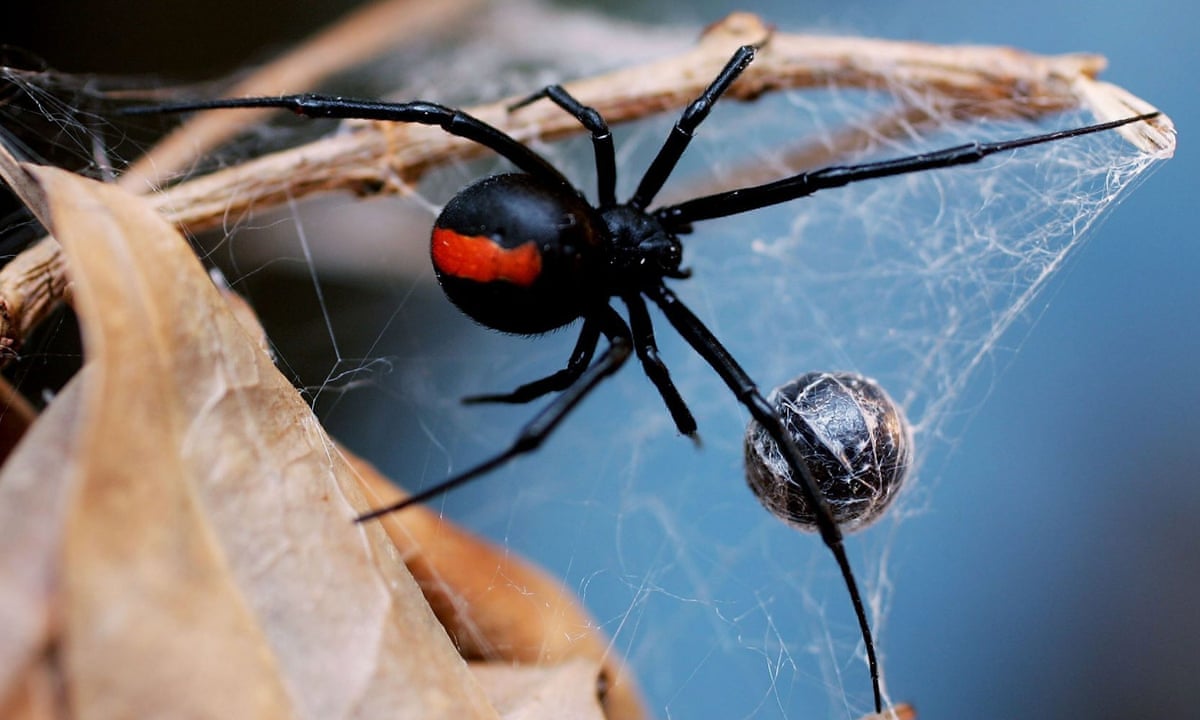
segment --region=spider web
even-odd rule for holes
[[[824,546],[769,517],[743,487],[740,444],[746,415],[716,378],[658,319],[662,351],[701,425],[702,450],[678,438],[650,384],[632,367],[596,393],[540,452],[441,502],[447,513],[550,569],[578,592],[632,666],[657,714],[667,717],[855,717],[869,710],[869,688],[860,639],[840,580]],[[993,378],[1011,356],[1006,334],[1107,209],[1151,162],[1114,134],[1032,149],[972,167],[863,184],[749,215],[704,223],[684,242],[694,279],[675,286],[764,389],[812,369],[854,370],[876,378],[905,408],[914,427],[918,459],[911,486],[881,523],[849,540],[852,561],[865,590],[885,669],[907,660],[888,653],[888,610],[896,583],[888,555],[906,520],[922,512],[941,474],[925,458],[955,438],[983,398],[963,395],[970,377]],[[419,268],[415,277],[382,279],[386,291],[366,320],[329,296],[317,298],[321,321],[333,328],[335,363],[309,390],[335,430],[414,489],[432,483],[506,445],[533,408],[460,408],[457,397],[511,388],[560,367],[575,339],[570,331],[535,341],[501,336],[473,326],[441,301],[423,260],[426,230],[436,209],[457,188],[494,168],[486,162],[449,169],[423,183],[417,216],[388,217],[391,208],[352,206],[279,224],[308,269],[315,238],[340,237],[350,223],[374,223],[386,233],[385,244],[417,249],[417,257],[386,263]],[[661,200],[690,197],[695,186],[736,185],[743,168],[779,167],[778,148],[830,137],[835,129],[866,125],[896,99],[894,92],[866,93],[832,89],[724,105],[707,123]],[[1089,123],[1093,118],[1068,112],[1043,123],[953,122],[911,129],[902,140],[878,140],[846,161],[894,156],[976,140],[1002,139]],[[668,117],[617,130],[624,197],[673,121]],[[585,140],[538,146],[590,191],[590,150]],[[502,67],[480,93],[498,95],[538,86],[572,69],[530,73],[518,69],[506,78]],[[431,87],[403,93],[453,101]],[[259,244],[239,228],[235,244]],[[395,227],[413,227],[412,235],[396,241]]]
[[[988,385],[1010,358],[1032,304],[1091,230],[1158,159],[1139,153],[1114,132],[1022,150],[972,166],[864,183],[750,214],[701,223],[683,242],[693,279],[672,285],[765,390],[809,370],[853,370],[875,378],[903,405],[914,430],[918,460],[906,490],[881,522],[847,540],[852,562],[865,592],[886,681],[889,667],[915,661],[888,652],[888,607],[904,581],[888,560],[905,524],[924,511],[944,471],[937,461],[980,407]],[[578,592],[632,666],[655,713],[664,717],[858,717],[870,708],[870,688],[858,631],[835,566],[817,538],[798,533],[767,514],[744,487],[741,442],[747,415],[711,371],[655,316],[663,355],[699,422],[703,448],[678,438],[660,400],[636,367],[627,368],[580,407],[543,449],[438,502],[450,516],[547,567]],[[414,199],[367,202],[317,201],[229,228],[207,250],[262,313],[282,358],[337,435],[413,489],[432,483],[504,447],[535,408],[460,407],[459,396],[505,390],[561,367],[575,342],[572,329],[536,340],[501,336],[472,325],[442,299],[427,266],[425,237],[436,210],[457,188],[499,166],[485,161],[447,168],[424,181]],[[1094,122],[1085,113],[1064,113],[1040,122],[944,119],[910,126],[886,138],[870,128],[900,102],[921,104],[896,87],[871,92],[836,89],[775,94],[750,104],[724,103],[711,115],[658,201],[665,203],[740,184],[761,171],[778,176],[808,168],[788,161],[788,151],[827,146],[846,128],[862,129],[866,142],[838,163],[899,156],[968,142],[1014,138]],[[456,103],[517,93],[605,66],[616,66],[680,47],[696,33],[617,26],[601,18],[512,6],[441,54],[415,51],[379,64],[374,76],[414,78],[400,94]],[[619,197],[627,197],[674,120],[668,116],[618,128]],[[536,146],[594,197],[590,145],[579,139]],[[532,23],[555,42],[513,49],[509,23]],[[564,42],[574,48],[570,67],[561,64]]]
[[[875,378],[903,405],[914,428],[918,461],[908,488],[882,522],[848,540],[853,563],[865,591],[885,669],[908,660],[888,653],[888,606],[904,575],[894,576],[888,557],[907,520],[923,512],[942,472],[929,458],[942,458],[1011,356],[1029,307],[1095,225],[1154,162],[1113,134],[1025,150],[976,165],[833,190],[779,208],[698,224],[684,251],[694,279],[673,285],[765,390],[809,370],[854,370]],[[548,567],[579,593],[633,667],[656,713],[666,717],[856,717],[870,710],[870,690],[860,638],[840,579],[825,547],[768,516],[743,487],[741,442],[746,415],[715,376],[656,318],[663,354],[699,422],[703,449],[678,438],[660,400],[637,368],[628,368],[589,399],[539,453],[439,502],[447,513]],[[389,457],[389,472],[421,488],[505,446],[534,409],[459,408],[456,397],[508,389],[560,367],[571,351],[572,330],[534,341],[491,334],[454,315],[419,304],[412,297],[409,317],[432,317],[433,335],[392,327],[374,351],[395,359],[397,373],[379,380],[387,400],[371,409],[335,408],[329,418],[336,425],[343,412],[365,423]],[[744,175],[771,168],[777,176],[803,169],[781,160],[781,148],[827,143],[844,128],[865,128],[905,97],[903,88],[866,92],[834,89],[788,93],[749,104],[727,103],[714,112],[659,200],[665,203],[741,183]],[[892,157],[969,142],[1013,138],[1095,122],[1086,113],[1064,113],[1042,122],[942,121],[906,128],[899,138],[875,137],[840,163]],[[626,197],[674,120],[670,116],[617,129],[621,197]],[[589,145],[583,140],[537,146],[589,192],[593,175]],[[435,207],[457,188],[491,168],[474,165],[445,172],[422,186],[422,193]],[[515,92],[563,77],[552,73],[500,90]],[[427,215],[412,243],[423,248]]]

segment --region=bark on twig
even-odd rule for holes
[[[1152,106],[1119,88],[1094,80],[1106,63],[1100,56],[1087,54],[1044,56],[997,46],[946,46],[851,37],[828,37],[774,32],[755,16],[738,13],[708,28],[694,49],[665,59],[566,84],[569,91],[615,124],[678,108],[696,97],[739,44],[760,44],[758,57],[726,95],[748,101],[768,91],[829,86],[898,89],[934,108],[970,107],[998,114],[1047,114],[1071,108],[1090,109],[1100,121],[1153,110]],[[159,193],[154,200],[160,212],[171,221],[197,231],[315,193],[346,191],[358,193],[402,192],[432,167],[485,152],[477,145],[432,127],[358,122],[353,132],[341,133],[184,182]],[[0,272],[0,347],[16,349],[28,330],[40,321],[68,287],[52,239],[26,250],[40,259],[36,262],[14,262]],[[467,111],[521,140],[555,138],[582,131],[577,121],[547,101],[509,113],[507,100],[471,108]],[[1172,147],[1175,139],[1169,118],[1127,127],[1125,137],[1146,152]],[[39,287],[51,290],[49,297],[26,298],[20,294]],[[32,270],[39,275],[34,282],[17,276]]]

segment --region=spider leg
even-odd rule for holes
[[[121,113],[128,115],[175,113],[227,108],[276,108],[290,110],[299,115],[311,118],[356,119],[413,123],[438,126],[450,134],[470,140],[491,149],[521,169],[554,185],[571,186],[568,180],[543,158],[502,131],[462,111],[425,101],[397,103],[312,94],[298,94],[273,97],[233,98],[126,108]]]
[[[628,205],[641,209],[647,207],[663,185],[692,139],[694,131],[707,116],[718,99],[754,59],[756,48],[751,45],[745,45],[738,49],[706,90],[686,107],[664,144],[642,178]]]
[[[521,429],[517,437],[507,449],[491,458],[399,502],[367,512],[356,518],[356,522],[364,522],[428,500],[451,490],[506,463],[516,457],[536,450],[578,404],[602,381],[621,367],[631,353],[632,341],[630,328],[611,307],[604,305],[591,316],[609,341],[609,345],[594,364],[587,367],[571,385],[555,398]]]
[[[463,402],[468,404],[489,403],[506,403],[517,404],[526,403],[552,392],[565,389],[577,380],[587,368],[597,347],[600,335],[600,327],[590,318],[585,318],[578,340],[565,368],[547,376],[523,385],[509,393],[476,395],[463,398]]]
[[[652,325],[643,299],[637,294],[630,294],[622,297],[629,310],[630,325],[633,335],[633,346],[642,364],[645,373],[652,382],[665,402],[679,432],[684,435],[696,440],[697,423],[670,377],[668,369],[659,356]]]
[[[606,122],[597,110],[581,103],[568,93],[561,85],[553,84],[510,106],[508,110],[513,111],[542,98],[547,98],[574,117],[592,136],[597,173],[598,203],[600,207],[608,207],[616,204],[615,192],[616,176],[615,152],[612,134]]]
[[[873,687],[875,710],[881,713],[882,701],[874,642],[857,584],[844,548],[843,537],[829,507],[799,449],[775,410],[766,400],[753,382],[732,356],[693,313],[685,306],[671,290],[660,284],[647,289],[647,294],[661,309],[673,326],[718,374],[775,442],[786,459],[809,505],[815,510],[818,529],[822,539],[834,556],[849,594],[864,642]]]
[[[670,228],[697,221],[738,214],[808,196],[822,189],[838,187],[865,180],[975,163],[992,154],[1102,131],[1153,118],[1160,114],[1155,112],[1103,123],[1006,141],[983,143],[970,143],[935,151],[894,159],[847,166],[833,166],[792,176],[768,183],[705,196],[657,210],[654,216]]]

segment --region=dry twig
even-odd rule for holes
[[[39,533],[39,562],[50,563],[61,551],[67,559],[67,628],[74,634],[68,662],[102,672],[76,691],[88,702],[109,702],[111,686],[147,694],[131,698],[161,704],[177,700],[106,665],[109,639],[96,636],[95,613],[107,613],[106,601],[159,623],[168,631],[130,634],[164,656],[178,652],[174,611],[199,597],[212,606],[208,625],[184,626],[195,642],[222,642],[237,662],[196,665],[198,684],[182,685],[195,703],[238,712],[242,696],[213,694],[207,689],[233,683],[258,692],[261,707],[284,716],[299,702],[343,701],[337,686],[315,699],[293,690],[312,668],[276,668],[276,622],[291,632],[302,618],[295,608],[278,609],[252,572],[238,573],[236,563],[252,562],[229,551],[245,530],[246,519],[212,512],[255,502],[278,510],[280,501],[232,481],[278,480],[279,471],[321,475],[312,485],[289,485],[298,515],[302,513],[359,565],[330,564],[329,574],[374,569],[359,576],[362,607],[377,612],[381,667],[401,668],[401,694],[436,705],[447,692],[465,711],[489,718],[493,711],[440,644],[429,644],[434,669],[407,662],[398,649],[416,633],[423,649],[432,631],[427,624],[411,623],[405,581],[386,565],[378,531],[353,536],[330,497],[355,505],[393,491],[370,470],[333,449],[290,386],[276,377],[259,345],[238,334],[254,322],[227,318],[182,242],[144,210],[147,203],[169,222],[194,229],[320,191],[401,192],[434,166],[482,152],[478,146],[434,128],[358,122],[350,131],[154,192],[142,202],[54,171],[1,166],[49,226],[72,229],[69,266],[58,243],[47,237],[0,272],[0,346],[11,351],[56,302],[71,299],[71,280],[78,283],[91,368],[57,406],[50,428],[77,444],[61,450],[72,462],[58,473],[90,504],[86,517],[60,496],[40,498],[70,528],[61,540]],[[949,116],[1012,115],[1085,108],[1104,120],[1152,110],[1144,101],[1094,79],[1104,62],[1094,55],[1037,56],[1006,48],[958,47],[773,33],[752,15],[735,15],[709,29],[695,48],[676,57],[568,84],[571,93],[616,123],[679,107],[695,97],[738,44],[761,44],[760,57],[730,90],[730,96],[748,101],[769,91],[810,87],[903,88],[903,97],[920,100],[880,119],[870,133]],[[504,657],[524,662],[570,662],[553,672],[589,704],[587,684],[601,671],[613,687],[605,701],[608,717],[638,718],[643,714],[635,686],[592,623],[561,588],[534,569],[413,511],[384,525],[424,583],[440,618],[470,655]],[[34,693],[46,677],[42,664],[15,680],[55,630],[44,591],[57,569],[41,563],[24,580],[29,593],[11,606],[28,615],[31,633],[0,644],[0,690]],[[206,147],[246,113],[212,113],[191,125],[191,132],[131,169],[120,184],[149,189],[157,171],[186,166],[196,147]],[[578,122],[546,102],[509,112],[505,101],[468,110],[520,139],[553,138],[581,131]],[[538,588],[540,604],[491,588],[468,598],[473,615],[461,618],[461,597],[476,590],[465,555],[490,574],[501,568],[518,589]],[[1169,119],[1131,127],[1128,139],[1145,150],[1172,145]],[[315,74],[273,76],[277,66],[237,89],[238,94],[269,92],[263,83],[308,83]],[[307,549],[318,535],[267,522],[256,537],[283,537]],[[128,485],[144,457],[156,461],[153,476],[180,479],[177,484]],[[88,223],[79,205],[113,222],[91,244],[80,238]],[[150,432],[139,447],[119,428],[135,410]],[[404,3],[384,3],[340,28],[372,25]],[[13,470],[50,468],[48,444]],[[397,691],[374,672],[354,677],[381,695]],[[225,412],[221,432],[192,434],[193,426]],[[158,384],[152,403],[130,398],[150,377]],[[431,673],[453,682],[443,691],[423,682]],[[395,627],[388,603],[405,608],[403,627]],[[132,600],[122,594],[131,581],[148,591]],[[835,150],[861,141],[849,132],[832,143]],[[124,231],[151,244],[126,247]],[[179,546],[194,565],[175,567]],[[157,276],[167,264],[179,270],[166,281]],[[257,405],[273,407],[271,419],[256,415]],[[243,464],[211,467],[210,457]],[[139,342],[133,364],[124,344]],[[144,648],[120,646],[137,660]],[[153,298],[137,296],[141,288],[154,288]],[[294,422],[278,422],[281,407]],[[195,445],[199,435],[219,445]],[[211,397],[194,393],[207,382]]]
[[[1121,89],[1094,79],[1104,66],[1102,57],[1084,54],[1042,56],[999,46],[944,46],[860,38],[826,37],[773,32],[753,15],[736,14],[709,28],[693,50],[663,60],[566,84],[572,94],[596,108],[614,124],[680,107],[694,97],[739,44],[762,44],[760,55],[727,94],[747,101],[769,91],[811,87],[903,88],[908,95],[922,97],[930,108],[970,108],[998,113],[1051,113],[1070,108],[1086,108],[1103,120],[1154,110],[1148,104]],[[315,193],[337,191],[363,193],[402,192],[432,167],[481,153],[479,146],[429,127],[360,122],[354,132],[342,133],[185,182],[156,194],[153,201],[163,216],[194,231]],[[66,284],[54,247],[33,247],[36,262],[15,262],[0,272],[0,347],[13,349],[63,295]],[[510,114],[508,100],[467,110],[520,139],[553,138],[582,131],[575,120],[546,102]],[[1170,121],[1166,117],[1128,127],[1126,138],[1146,151],[1174,146]],[[48,288],[49,292],[32,292],[30,288]]]

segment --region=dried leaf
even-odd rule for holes
[[[0,378],[0,460],[6,459],[37,416],[37,412],[24,396],[4,378]]]
[[[140,201],[124,192],[59,171],[28,166],[46,195],[27,202],[41,208],[67,256],[89,367],[79,384],[74,434],[63,431],[58,461],[69,498],[61,527],[62,567],[55,568],[54,538],[44,540],[25,573],[43,579],[60,577],[63,625],[56,639],[71,709],[84,718],[189,714],[196,717],[496,717],[381,532],[349,522],[365,506],[349,468],[301,399],[233,316],[182,238]],[[23,626],[35,639],[47,625],[45,615]],[[35,464],[5,468],[28,479],[36,476]],[[14,678],[19,664],[9,659],[0,678]],[[4,512],[33,515],[35,509],[16,503]],[[23,658],[38,645],[25,638]],[[53,445],[27,451],[53,455]]]
[[[59,691],[61,687],[57,671],[50,657],[44,655],[20,678],[20,682],[0,706],[0,716],[10,720],[50,720],[66,717],[65,705]]]
[[[874,713],[863,717],[861,720],[916,720],[917,715],[912,706],[905,704],[901,704],[887,708],[882,713]]]
[[[522,664],[548,666],[586,660],[597,667],[592,677],[592,695],[596,693],[597,679],[603,683],[602,706],[608,720],[638,720],[648,716],[636,680],[613,651],[609,639],[572,593],[542,569],[467,532],[424,507],[418,506],[382,517],[381,524],[400,551],[435,612],[465,657],[472,660],[500,661],[500,665]],[[363,490],[373,506],[387,506],[399,500],[402,494],[370,464],[354,458]]]
[[[596,680],[601,670],[598,664],[584,659],[576,659],[562,664],[549,666],[508,666],[501,664],[474,664],[471,669],[505,720],[603,720],[607,717],[598,701],[596,690]]]
[[[72,457],[79,420],[80,387],[85,381],[83,372],[68,385],[38,419],[0,471],[0,717],[28,717],[28,696],[33,676],[40,675],[41,657],[50,643],[60,578],[59,558],[69,496],[68,468],[62,459]]]

